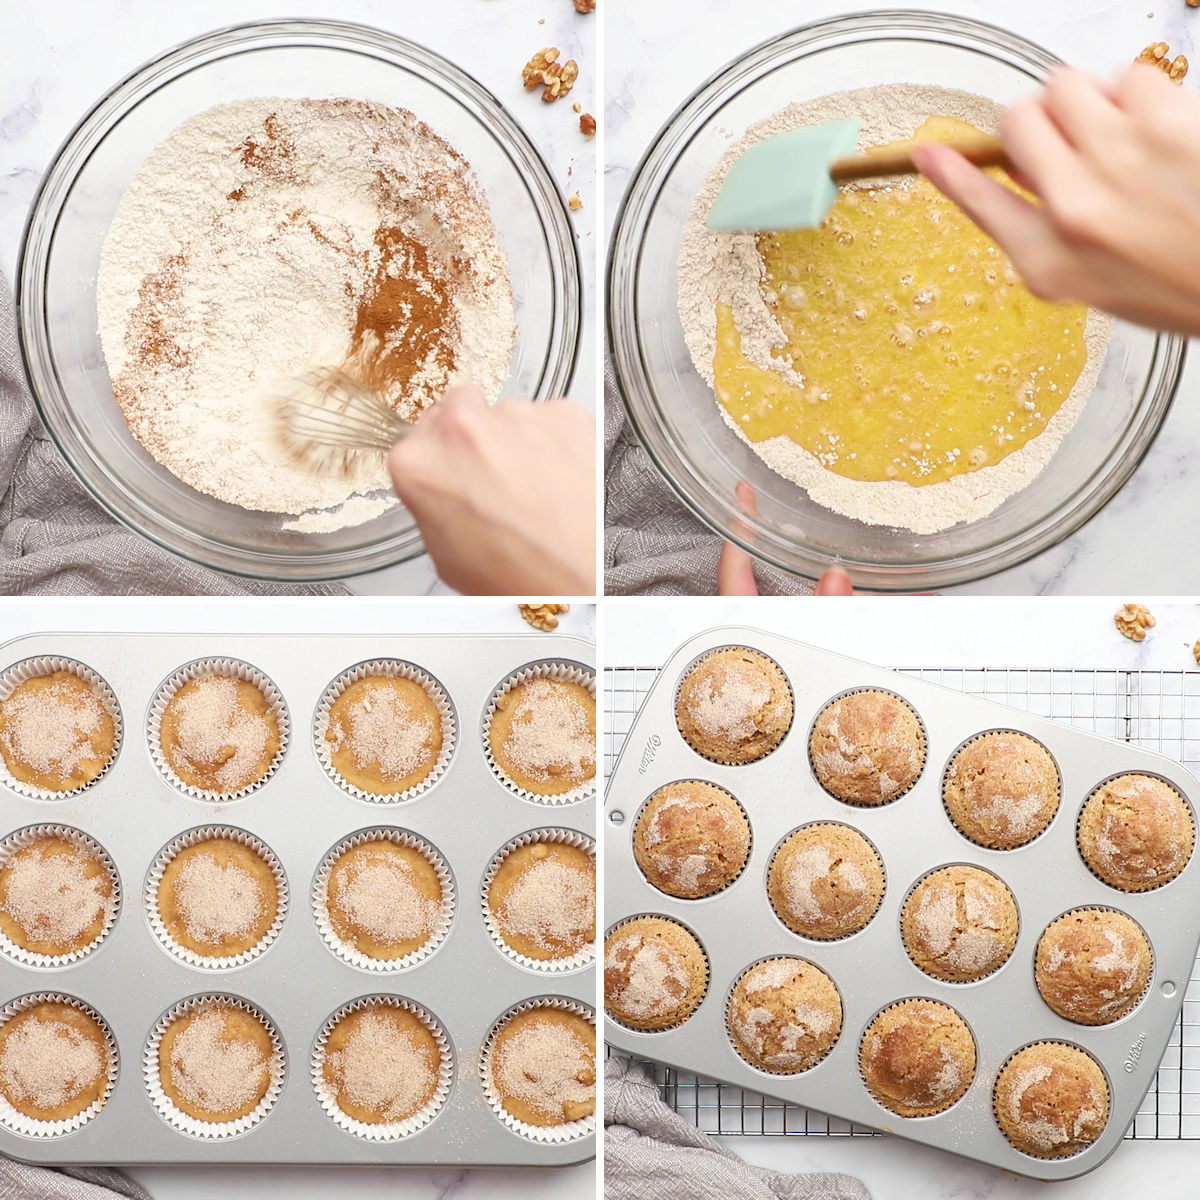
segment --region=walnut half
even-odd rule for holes
[[[594,11],[596,7],[596,0],[574,0],[574,5],[575,9],[578,13],[585,14]],[[1200,0],[1194,0],[1195,4],[1200,4]],[[1189,3],[1193,3],[1193,0],[1188,0]]]
[[[1135,61],[1157,66],[1166,73],[1171,81],[1180,84],[1187,73],[1189,64],[1185,56],[1177,55],[1174,59],[1170,59],[1168,42],[1156,42],[1146,47],[1137,57]]]
[[[590,139],[594,137],[597,129],[597,124],[595,118],[589,113],[584,112],[580,116],[580,131],[586,139]]]
[[[1144,640],[1149,629],[1155,626],[1156,620],[1145,605],[1126,603],[1114,616],[1116,627],[1123,636],[1139,642]]]
[[[522,70],[522,77],[525,88],[531,90],[540,86],[544,88],[542,96],[543,102],[552,102],[567,94],[578,77],[578,65],[574,59],[558,62],[559,51],[558,47],[547,47],[537,51]]]
[[[547,632],[555,630],[559,625],[558,614],[568,612],[570,606],[565,604],[522,604],[517,606],[521,615],[529,624],[540,630]]]

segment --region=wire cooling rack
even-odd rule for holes
[[[1165,754],[1200,774],[1200,673],[1110,670],[901,668],[904,673]],[[873,1136],[876,1131],[791,1104],[655,1063],[649,1063],[667,1103],[706,1132],[733,1135],[782,1135]],[[1125,1137],[1138,1140],[1200,1140],[1200,959],[1192,971],[1180,1017],[1151,1088]],[[660,669],[652,667],[617,667],[605,669],[605,779],[610,775],[634,718]],[[1180,920],[1197,919],[1197,915],[1180,913]]]

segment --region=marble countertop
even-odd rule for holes
[[[323,17],[376,26],[423,44],[454,61],[490,89],[531,136],[565,195],[580,191],[584,208],[571,214],[584,270],[584,316],[580,357],[573,390],[576,399],[594,411],[596,391],[595,282],[598,251],[596,185],[597,141],[583,139],[570,103],[578,99],[584,110],[598,113],[600,89],[594,18],[578,16],[566,0],[454,0],[439,4],[397,4],[392,0],[213,0],[187,4],[180,0],[0,0],[0,272],[12,283],[24,221],[38,183],[53,154],[84,112],[119,79],[171,46],[220,27],[282,17]],[[539,93],[523,91],[519,71],[535,50],[553,44],[580,63],[581,73],[568,103],[542,104]],[[358,592],[422,594],[437,587],[431,563],[425,558],[348,582]]]
[[[783,30],[814,20],[873,7],[861,0],[805,0],[804,4],[782,5],[763,0],[688,0],[684,21],[676,3],[607,0],[604,200],[608,230],[636,164],[663,123],[695,88],[741,52]],[[1193,352],[1165,427],[1137,472],[1108,506],[1078,533],[1021,566],[958,590],[965,593],[1042,594],[1096,594],[1133,587],[1164,594],[1186,594],[1196,590],[1200,527],[1192,518],[1196,498],[1190,489],[1190,464],[1200,440],[1200,358]],[[1014,0],[1000,7],[982,0],[916,0],[902,5],[968,16],[1007,27],[1065,58],[1104,75],[1112,75],[1151,42],[1162,40],[1191,59],[1193,72],[1184,85],[1194,87],[1200,74],[1200,14],[1180,0],[1108,0],[1087,4],[1063,0]]]
[[[314,634],[351,630],[358,634],[487,633],[519,634],[531,631],[512,605],[471,602],[397,605],[368,599],[310,599],[269,603],[245,598],[178,599],[171,601],[104,599],[55,601],[51,617],[45,606],[14,600],[3,605],[0,641],[49,629],[95,632],[215,632]],[[594,1200],[595,1163],[559,1169],[440,1169],[384,1167],[326,1167],[142,1166],[129,1170],[157,1200],[261,1200],[275,1196],[292,1200],[369,1200],[392,1195],[411,1200]],[[595,641],[595,606],[577,605],[560,620],[562,632]]]
[[[1134,643],[1118,635],[1111,619],[1117,606],[1111,599],[987,599],[865,598],[838,602],[779,600],[730,601],[705,598],[669,605],[633,599],[606,602],[602,661],[607,665],[659,666],[684,639],[712,626],[737,624],[760,628],[886,666],[1197,670],[1191,647],[1200,635],[1200,605],[1145,600],[1159,622],[1144,643]],[[1122,1144],[1106,1164],[1078,1180],[1046,1186],[896,1138],[788,1137],[720,1137],[720,1142],[754,1164],[784,1171],[841,1171],[860,1177],[877,1200],[1017,1200],[1039,1194],[1070,1200],[1116,1200],[1153,1195],[1158,1200],[1193,1200],[1200,1163],[1200,1142],[1134,1142]]]

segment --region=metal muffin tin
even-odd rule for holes
[[[1144,772],[1167,779],[1187,797],[1195,815],[1200,782],[1174,760],[752,628],[713,629],[688,640],[672,654],[637,714],[609,782],[605,804],[605,922],[609,929],[634,915],[659,914],[676,919],[694,932],[709,955],[711,977],[704,1000],[684,1024],[664,1032],[642,1033],[605,1019],[606,1041],[623,1051],[813,1108],[1034,1178],[1074,1178],[1098,1166],[1116,1149],[1151,1082],[1175,1025],[1200,940],[1200,923],[1186,917],[1200,908],[1200,852],[1175,880],[1154,891],[1131,895],[1107,886],[1089,871],[1075,847],[1075,822],[1081,805],[1098,783],[1123,772]],[[1154,947],[1154,968],[1148,992],[1131,1014],[1109,1026],[1089,1027],[1066,1022],[1045,1005],[1034,984],[1033,958],[1038,938],[1051,919],[1079,906],[1105,906],[1126,912],[1142,926]],[[954,828],[941,801],[942,772],[961,742],[993,728],[1023,731],[1041,740],[1058,762],[1063,787],[1059,810],[1047,831],[1021,849],[984,850]],[[976,863],[1006,880],[1021,914],[1017,947],[1002,968],[976,983],[945,983],[923,974],[907,956],[900,934],[900,909],[911,886],[934,866]],[[641,803],[666,783],[692,778],[709,780],[736,795],[750,818],[753,839],[749,863],[727,889],[703,900],[674,899],[651,886],[634,862],[632,834]],[[796,935],[777,918],[767,897],[766,869],[776,847],[794,827],[819,820],[839,821],[862,831],[879,851],[885,864],[886,890],[880,909],[864,930],[841,940],[821,942]],[[1091,1051],[1108,1075],[1112,1110],[1104,1133],[1091,1147],[1069,1158],[1043,1160],[1020,1153],[1002,1135],[992,1115],[992,1086],[998,1069],[1015,1050],[1040,1039],[1064,1041]],[[975,1078],[962,1100],[937,1116],[903,1119],[877,1103],[861,1080],[857,1057],[861,1033],[880,1009],[904,997],[941,1000],[960,1012],[975,1036],[978,1058]],[[795,695],[794,723],[778,749],[754,764],[718,765],[693,752],[677,730],[673,706],[679,682],[697,657],[726,645],[754,648],[772,657],[787,674]],[[813,721],[826,703],[845,691],[884,688],[909,701],[927,730],[927,759],[920,779],[903,797],[876,809],[843,804],[824,792],[809,767],[808,740]],[[828,1057],[808,1071],[791,1077],[758,1070],[737,1055],[726,1033],[727,994],[742,971],[761,958],[780,955],[803,957],[830,973],[845,1005],[842,1034]]]
[[[96,785],[63,800],[32,800],[0,785],[1,836],[37,822],[70,825],[94,837],[112,855],[122,882],[122,910],[114,929],[99,947],[76,964],[54,968],[26,968],[0,955],[0,1003],[31,992],[60,992],[84,1000],[105,1018],[119,1043],[120,1065],[116,1086],[103,1110],[79,1130],[56,1137],[30,1138],[0,1127],[0,1153],[39,1163],[274,1163],[564,1166],[595,1157],[595,1133],[560,1144],[541,1144],[507,1128],[490,1108],[480,1082],[479,1051],[496,1019],[525,998],[561,996],[594,1007],[595,965],[569,972],[528,970],[503,955],[489,938],[480,908],[480,886],[492,856],[515,835],[542,827],[562,827],[594,837],[594,797],[569,805],[530,803],[513,794],[489,769],[483,750],[485,708],[495,687],[517,669],[542,661],[570,661],[594,670],[594,646],[564,635],[314,636],[38,634],[0,646],[0,672],[26,658],[52,654],[77,659],[99,673],[116,693],[125,721],[118,759]],[[402,971],[363,971],[339,959],[323,943],[310,910],[313,878],[325,853],[349,833],[378,826],[404,827],[430,842],[442,853],[455,880],[456,907],[450,935],[424,962]],[[224,1140],[202,1141],[178,1132],[155,1112],[143,1080],[141,1056],[162,1012],[189,996],[219,992],[237,995],[260,1007],[279,1029],[287,1058],[287,1074],[278,1103],[253,1130]],[[184,831],[211,823],[245,829],[273,849],[289,878],[289,910],[277,940],[252,963],[226,970],[196,970],[171,955],[154,937],[142,901],[143,882],[161,848]],[[440,1020],[450,1040],[455,1072],[448,1101],[429,1125],[400,1140],[372,1142],[342,1130],[323,1112],[310,1080],[310,1057],[325,1019],[350,1000],[377,993],[397,994],[423,1006]],[[327,776],[314,751],[313,717],[324,689],[358,661],[400,658],[422,667],[445,687],[456,712],[457,745],[445,775],[416,799],[400,804],[357,801]],[[180,666],[206,656],[242,659],[266,674],[282,692],[291,717],[291,734],[285,759],[265,785],[240,800],[221,803],[192,799],[169,784],[155,767],[146,743],[148,709],[161,683]]]

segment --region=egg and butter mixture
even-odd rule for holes
[[[1028,292],[998,247],[922,176],[896,184],[845,188],[819,229],[758,235],[757,246],[765,267],[763,298],[787,341],[771,353],[803,380],[803,387],[747,358],[731,305],[717,303],[713,386],[720,403],[752,443],[785,435],[836,474],[862,482],[897,481],[919,486],[938,483],[997,463],[1039,435],[1069,396],[1087,361],[1086,306],[1045,302]],[[980,132],[963,120],[931,116],[910,140],[951,140]],[[989,172],[1015,189],[1001,170]]]

